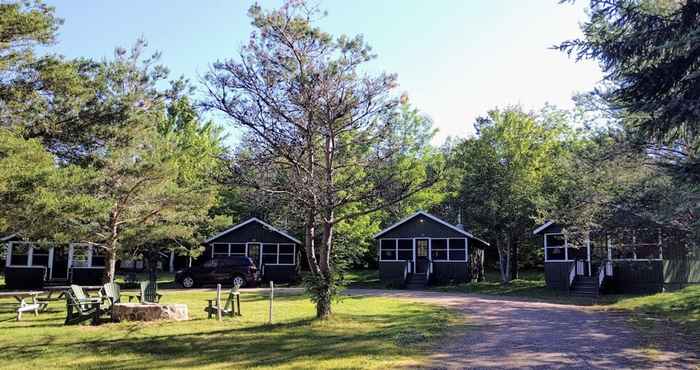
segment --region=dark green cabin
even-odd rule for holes
[[[489,244],[465,231],[461,225],[452,225],[430,214],[420,211],[385,229],[373,237],[378,242],[378,258],[380,281],[389,286],[416,288],[432,283],[457,282],[466,282],[471,280],[475,270],[481,265],[479,260],[483,255],[483,248]]]
[[[596,295],[600,293],[652,293],[682,288],[690,284],[700,284],[700,251],[697,246],[692,246],[683,232],[650,222],[635,221],[622,225],[613,225],[605,229],[585,231],[578,231],[573,228],[568,229],[552,221],[548,222],[534,230],[533,234],[541,238],[544,250],[544,266],[546,283],[550,288],[565,291],[570,291],[584,295]]]
[[[251,258],[258,267],[264,281],[289,282],[297,280],[300,260],[300,248],[301,242],[284,231],[278,229],[267,223],[256,218],[250,218],[204,241],[206,247],[202,260],[209,260],[217,257],[236,256],[246,256]]]

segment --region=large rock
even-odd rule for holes
[[[175,320],[177,321],[188,320],[188,309],[186,304],[166,304],[164,305],[152,303],[140,304],[142,303],[116,303],[113,308],[112,319],[115,321],[145,321],[168,320]]]

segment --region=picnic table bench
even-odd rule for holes
[[[16,311],[17,311],[17,321],[21,321],[22,313],[27,312],[34,312],[35,315],[38,316],[39,311],[44,311],[49,302],[42,301],[38,299],[39,295],[45,293],[42,291],[18,291],[16,292],[0,292],[0,297],[13,297],[19,302],[19,306]],[[31,298],[31,303],[26,302],[27,298]]]

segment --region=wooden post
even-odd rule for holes
[[[269,322],[268,322],[271,326],[273,319],[273,309],[274,289],[274,285],[273,281],[270,281],[270,292],[269,311]]]
[[[217,284],[216,301],[217,316],[217,320],[220,321],[222,320],[221,303],[221,284]]]

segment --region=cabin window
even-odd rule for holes
[[[91,266],[94,267],[104,267],[105,265],[106,258],[105,257],[105,251],[100,247],[93,247],[92,250],[92,257]]]
[[[285,265],[291,265],[295,264],[295,244],[263,244],[263,256],[262,264],[270,264],[274,265],[278,264]]]
[[[77,245],[73,247],[73,256],[71,264],[72,267],[90,267],[90,248],[86,246],[79,246]]]
[[[246,244],[237,243],[235,244],[229,244],[229,255],[236,256],[246,256]]]
[[[447,240],[445,239],[433,239],[431,243],[431,259],[434,260],[439,260],[437,261],[443,260],[443,261],[448,259]]]
[[[396,242],[398,243],[397,250],[397,260],[413,260],[413,239],[401,239]]]
[[[566,240],[564,234],[545,234],[544,238],[545,250],[545,261],[563,261],[567,260],[566,255]]]
[[[660,230],[651,228],[653,229],[619,229],[610,236],[610,254],[612,259],[629,260],[657,260],[662,259],[662,252],[660,240]]]
[[[18,266],[25,266],[29,264],[29,252],[31,245],[26,243],[11,243],[12,248],[11,252],[10,261],[11,265]]]
[[[40,247],[35,245],[32,251],[32,259],[31,266],[42,266],[49,267],[49,247],[45,246]]]
[[[278,264],[294,264],[295,252],[295,245],[291,244],[280,244],[279,249]]]
[[[397,260],[397,240],[380,240],[380,260],[387,261],[393,260],[393,261]]]
[[[214,244],[213,247],[213,254],[215,257],[218,256],[228,256],[229,254],[229,245],[227,244]]]
[[[262,263],[265,264],[277,264],[278,249],[278,245],[276,244],[264,244],[263,247],[263,258]]]
[[[466,261],[466,239],[449,239],[449,261]]]

